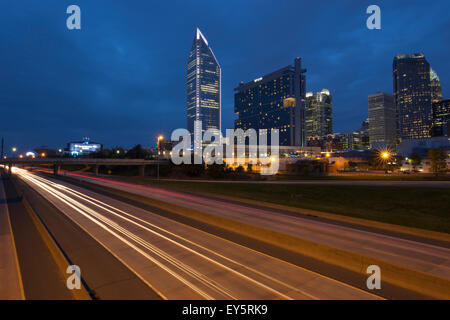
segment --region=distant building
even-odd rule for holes
[[[305,71],[302,67],[300,58],[296,58],[294,62],[294,66],[290,65],[269,74],[263,76],[247,83],[241,82],[239,86],[235,89],[235,104],[234,109],[239,118],[235,122],[235,129],[240,128],[246,130],[252,128],[256,130],[263,129],[268,129],[268,134],[270,134],[270,129],[279,129],[280,143],[281,146],[305,146],[304,115],[305,91]],[[268,137],[268,143],[270,143],[270,137]]]
[[[191,49],[189,53],[187,68],[187,128],[194,140],[194,125],[195,121],[201,121],[202,129],[202,134],[209,129],[214,129],[221,130],[221,69],[217,60],[206,39],[198,28],[197,28]]]
[[[91,142],[89,138],[84,138],[83,141],[76,141],[70,142],[67,144],[67,148],[65,149],[65,153],[75,157],[80,156],[87,155],[92,153],[101,151],[102,149],[102,144],[94,142]]]
[[[376,148],[384,146],[392,146],[396,144],[396,110],[393,96],[384,92],[380,92],[368,96],[369,131],[369,139],[371,148]]]
[[[174,142],[169,140],[160,140],[158,144],[157,151],[158,157],[161,159],[170,159],[172,154],[172,150],[174,145]]]
[[[450,99],[446,99],[448,100],[443,100],[433,103],[432,108],[432,136],[436,137],[437,136],[450,136]]]
[[[306,92],[305,119],[305,123],[306,139],[311,138],[317,136],[322,137],[333,133],[332,120],[332,97],[327,89],[324,89],[320,92],[313,93],[311,92]]]
[[[364,121],[363,121],[360,127],[356,130],[349,132],[348,137],[348,149],[351,150],[357,150],[368,149],[370,148],[369,133],[369,121],[368,119]]]
[[[327,152],[343,151],[349,149],[349,138],[348,134],[335,133],[333,134],[321,137],[312,137],[307,140],[307,145],[311,147],[320,147],[322,151]]]
[[[397,112],[397,121],[398,135],[400,139],[417,139],[430,137],[431,113],[431,105],[432,97],[430,76],[431,72],[430,66],[422,53],[415,54],[405,54],[395,56],[393,66],[394,93]]]
[[[444,149],[450,155],[450,137],[443,137],[437,137],[422,139],[413,139],[403,140],[397,149],[397,153],[407,158],[411,153],[416,153],[423,158],[425,158],[429,149]]]
[[[438,76],[435,71],[431,68],[430,69],[430,78],[431,96],[431,100],[432,104],[441,101],[443,98],[442,93],[442,89],[440,84],[440,80]]]

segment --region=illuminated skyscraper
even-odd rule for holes
[[[213,52],[209,46],[208,42],[199,29],[197,29],[189,55],[187,66],[187,128],[193,137],[194,131],[194,121],[201,121],[202,132],[211,129],[221,130],[221,68]]]
[[[306,93],[305,120],[306,139],[309,139],[313,137],[320,137],[331,134],[333,133],[332,124],[332,97],[327,89],[324,89],[320,92],[313,93],[311,92]]]
[[[396,143],[396,109],[393,96],[384,92],[380,92],[375,94],[369,95],[368,100],[369,128],[369,139],[371,148],[376,148],[388,146],[394,146]]]
[[[450,136],[450,99],[446,99],[448,100],[443,100],[433,103],[432,109],[433,111],[433,115],[432,136]]]
[[[397,116],[397,132],[400,139],[409,139],[426,138],[430,137],[430,131],[432,111],[431,110],[432,101],[430,74],[430,66],[423,54],[408,54],[404,55],[398,55],[394,57],[393,68],[394,92]]]
[[[432,104],[433,104],[442,100],[443,99],[441,86],[440,84],[440,80],[435,71],[431,68],[430,69],[430,75],[431,95],[431,100]]]
[[[235,122],[235,129],[239,128],[244,130],[253,129],[257,130],[262,129],[268,129],[268,135],[271,129],[279,129],[279,144],[282,146],[305,146],[304,113],[305,93],[305,74],[306,70],[302,69],[301,58],[295,58],[293,67],[290,65],[254,80],[247,83],[241,82],[235,90],[235,104],[234,109],[239,118]]]

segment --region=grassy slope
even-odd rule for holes
[[[158,183],[165,186],[193,192],[197,191],[213,193],[287,205],[367,219],[407,226],[443,232],[450,233],[450,188],[396,187],[354,186],[304,185],[249,184],[202,183],[162,181]]]

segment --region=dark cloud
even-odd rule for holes
[[[334,98],[334,126],[336,131],[344,132],[356,128],[367,116],[367,95],[379,91],[392,92],[392,58],[397,53],[423,52],[440,77],[444,95],[448,98],[450,71],[448,67],[450,22],[446,13],[450,11],[450,4],[447,0],[435,1],[375,1],[382,9],[382,31],[369,31],[365,26],[365,9],[374,1],[255,1],[220,0],[134,1],[79,0],[75,1],[48,0],[26,2],[10,1],[0,4],[2,15],[0,22],[0,135],[5,136],[8,144],[29,148],[41,145],[60,147],[70,140],[88,136],[109,146],[122,145],[127,147],[137,143],[149,146],[154,144],[155,136],[162,132],[168,137],[173,129],[185,126],[185,95],[186,61],[196,26],[202,28],[223,69],[223,127],[232,127],[234,118],[233,107],[233,89],[241,80],[248,81],[291,63],[300,55],[307,70],[307,91],[314,91],[329,88]],[[76,2],[82,9],[82,31],[66,30],[66,7]]]

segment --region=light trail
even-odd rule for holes
[[[198,255],[207,260],[216,264],[218,262],[198,252],[155,231],[145,227],[142,225],[128,219],[106,208],[110,208],[130,217],[179,239],[197,247],[214,255],[230,262],[279,284],[291,290],[293,290],[305,295],[313,299],[320,299],[303,291],[255,269],[240,263],[236,261],[188,239],[178,235],[166,229],[160,227],[147,221],[114,207],[99,200],[88,196],[82,193],[64,186],[58,185],[62,188],[80,198],[95,205],[104,210],[109,212],[146,230],[185,249],[190,251],[195,254]],[[220,264],[221,266],[226,268],[230,271],[253,282],[254,280],[232,269]],[[293,299],[279,292],[275,291],[273,292],[287,299]],[[268,287],[261,283],[257,282],[255,283],[271,291],[274,289]]]
[[[33,183],[46,191],[56,198],[61,201],[93,222],[105,230],[113,235],[118,239],[125,243],[129,246],[154,263],[159,267],[167,272],[206,299],[213,300],[214,298],[190,282],[186,279],[175,272],[171,269],[167,267],[156,259],[148,254],[120,235],[109,228],[104,224],[98,221],[82,210],[76,206],[71,203],[73,201],[66,201],[66,200],[63,194],[61,197],[61,193],[55,190],[52,190],[39,181],[32,181],[34,179],[21,174],[22,177]],[[109,226],[113,226],[115,223],[111,222]]]
[[[233,263],[269,280],[306,296],[312,299],[319,299],[310,294],[252,268],[244,265],[234,260],[219,254],[199,244],[180,236],[119,209],[72,189],[35,175],[31,175],[24,170],[18,169],[16,172],[23,178],[36,185],[58,199],[69,205],[77,211],[85,216],[142,254],[139,248],[129,242],[115,232],[109,229],[106,225],[120,233],[155,254],[159,257],[197,280],[212,289],[229,298],[237,299],[224,288],[215,282],[189,266],[176,259],[102,215],[72,198],[57,190],[55,188],[62,190],[105,211],[164,239],[226,270],[271,292],[284,299],[294,299],[260,282],[229,267],[162,234],[126,217],[121,215],[122,214],[137,220],[142,223],[150,226],[188,243],[217,256],[229,262]],[[207,294],[184,278],[183,279],[177,278],[192,289],[207,299],[213,299]],[[168,271],[166,267],[162,269]],[[174,275],[172,271],[168,273]],[[154,262],[153,259],[148,259]]]

